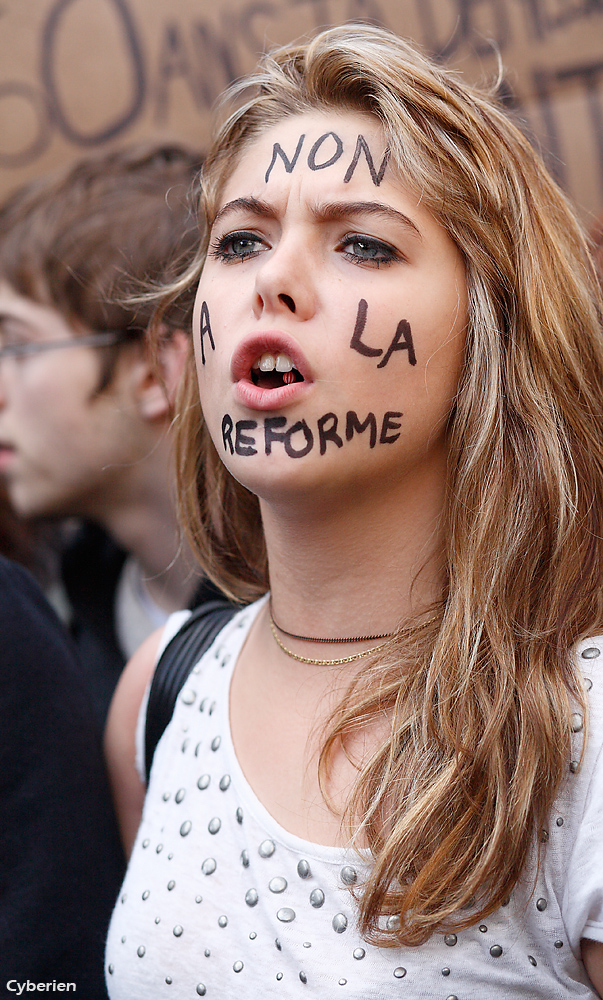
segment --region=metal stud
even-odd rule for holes
[[[406,975],[406,969],[403,967],[398,967],[394,970],[393,974],[395,978],[400,979],[404,978]]]
[[[579,762],[577,761],[571,761],[569,767],[570,773],[574,774],[578,772],[579,768]]]
[[[398,915],[391,915],[387,918],[386,925],[386,929],[391,931],[399,929],[400,925],[400,919]]]
[[[195,747],[194,754],[195,757],[198,757],[199,755],[200,750],[202,746],[202,742],[198,742]]]
[[[178,924],[174,926],[173,931],[173,935],[178,938],[178,937],[182,936],[183,932],[183,927]]]
[[[270,880],[269,885],[269,889],[272,893],[279,894],[286,890],[288,885],[287,880],[281,876],[277,876]]]
[[[214,737],[210,745],[212,751],[214,751],[214,752],[218,750],[221,744],[221,738],[218,734],[218,736]]]
[[[311,942],[307,941],[305,943],[304,941],[302,946],[307,949],[311,947]]]
[[[301,859],[297,865],[297,870],[298,876],[302,879],[308,879],[311,875],[311,871],[310,866],[307,860]]]
[[[278,972],[276,975],[276,977],[277,981],[281,981],[283,978],[283,974],[282,972]]]
[[[270,839],[265,839],[259,846],[258,851],[259,855],[263,858],[269,858],[275,853],[276,847],[275,843]]]
[[[183,742],[181,748],[181,753],[185,753],[190,743],[190,738],[187,737]]]
[[[444,936],[444,942],[447,946],[451,947],[457,945],[457,935],[453,933],[449,933]]]
[[[348,925],[348,921],[346,916],[342,913],[338,913],[333,917],[332,924],[333,929],[336,933],[340,934],[345,932]]]
[[[206,948],[204,951],[204,956],[207,958],[209,958],[211,954],[211,950]]]
[[[538,911],[543,912],[547,909],[547,900],[543,898],[539,898],[536,903],[536,907]]]
[[[201,869],[204,875],[210,875],[214,873],[216,869],[217,865],[215,859],[211,858],[206,858],[202,864]]]
[[[254,931],[253,931],[249,933],[249,939],[251,940],[255,940],[257,937],[257,933]]]
[[[163,849],[163,844],[158,844],[156,848],[156,853],[159,854]]]
[[[145,849],[149,847],[150,842],[149,838],[145,838],[142,843],[142,848]]]
[[[340,979],[339,978],[338,984],[342,986],[348,985],[347,984],[347,980],[344,978]]]
[[[174,880],[170,880],[167,885],[167,887],[168,891],[172,891],[175,887],[176,884]]]
[[[306,975],[302,970],[299,974],[299,978],[302,983],[306,984],[307,982],[307,977]]]
[[[240,858],[242,866],[246,868],[249,867],[250,861],[248,852],[245,848],[241,853]]]
[[[226,774],[220,779],[219,786],[220,791],[226,791],[229,787],[231,783],[231,779],[230,775]]]
[[[557,828],[558,827],[560,827],[564,825],[564,820],[562,817],[558,817],[556,821]]]
[[[319,888],[315,888],[310,894],[309,900],[312,907],[317,908],[322,907],[325,901],[325,895],[323,891]]]
[[[283,907],[276,912],[277,919],[281,922],[288,923],[294,920],[296,915],[294,909],[287,907]]]
[[[561,940],[556,940],[554,943],[554,947],[557,949],[561,949],[563,946],[563,941]]]
[[[170,852],[167,857],[169,859],[167,860],[172,860],[174,856],[172,852]]]
[[[363,959],[364,958],[366,953],[364,948],[356,948],[353,953],[353,957],[354,959],[359,961]]]
[[[451,971],[449,967],[444,967],[441,971],[442,976],[447,977],[449,976]]]
[[[244,967],[244,965],[242,961],[238,960],[233,965],[233,970],[236,974],[237,973],[241,972]]]
[[[127,939],[125,935],[123,937],[122,935],[121,942],[123,944],[125,944]]]
[[[279,952],[282,951],[282,946],[279,939],[277,938],[275,938],[275,946]]]
[[[201,790],[206,790],[210,783],[210,774],[204,774],[197,780],[197,787]]]
[[[455,995],[451,995],[445,1000],[458,1000],[458,997]]]
[[[157,926],[161,921],[161,917],[157,916],[154,921]],[[122,939],[125,940],[125,939],[126,938]]]
[[[145,900],[149,898],[150,892],[149,890],[145,890],[142,894],[142,899]]]
[[[583,650],[581,654],[582,658],[587,659],[592,659],[600,657],[600,649],[596,647],[588,647]]]
[[[187,836],[190,832],[192,828],[192,823],[189,819],[181,825],[180,830],[180,835],[183,837]]]
[[[137,952],[138,957],[144,957],[146,951],[145,947],[141,945],[141,946],[138,947]]]
[[[251,888],[246,892],[245,897],[245,902],[249,907],[253,907],[257,904],[259,897],[256,888]]]
[[[185,797],[186,792],[184,788],[180,788],[176,793],[175,798],[175,802],[179,804]]]
[[[202,902],[202,896],[198,895],[195,897],[195,901],[198,905],[199,904]]]
[[[235,814],[237,822],[240,826],[243,822],[243,811],[241,807],[238,807]]]
[[[108,969],[108,973],[111,975],[113,975],[114,971],[114,966],[113,964],[109,964]]]
[[[487,933],[488,928],[487,927],[485,924],[483,924],[479,926],[479,931],[482,933]]]
[[[208,825],[208,832],[213,835],[217,834],[221,827],[221,820],[217,817],[213,817],[210,821]]]
[[[162,798],[164,802],[170,801],[169,800],[172,794],[168,791],[167,791],[163,793]]]
[[[171,985],[173,981],[171,977],[170,976],[166,976],[165,979],[165,981],[167,985]]]
[[[216,707],[216,702],[214,701],[213,700],[209,708],[208,713],[209,716],[213,715],[214,712]]]
[[[584,678],[584,682],[586,690],[589,691],[592,689],[593,684],[592,679],[588,678]]]
[[[121,897],[121,903],[124,905],[127,899],[127,895],[125,892]]]
[[[196,692],[189,688],[183,690],[180,697],[183,704],[187,705],[191,705],[195,702],[196,698]]]
[[[490,949],[490,956],[497,958],[503,955],[503,948],[499,945],[493,945]]]
[[[573,732],[576,733],[582,731],[584,722],[583,717],[580,713],[574,713],[571,717],[571,727]]]
[[[201,700],[200,704],[199,709],[200,712],[204,712],[209,699],[206,697]]]
[[[228,919],[226,915],[221,915],[218,919],[218,926],[221,928],[225,928],[228,924]]]
[[[200,983],[199,983],[196,988],[196,993],[200,996],[205,996],[206,994],[206,988],[204,984]]]
[[[549,839],[549,834],[547,830],[546,829],[542,829],[540,839],[541,843],[547,843]]]
[[[535,967],[537,966],[537,960],[532,955],[528,955],[528,959],[531,965]]]
[[[355,869],[351,866],[344,866],[341,870],[340,874],[341,880],[345,885],[350,886],[354,884],[357,880],[357,873]]]

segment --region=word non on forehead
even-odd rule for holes
[[[382,360],[377,364],[376,368],[382,368],[386,366],[394,352],[404,350],[408,352],[408,360],[411,367],[416,365],[416,358],[410,325],[407,320],[400,320],[392,339],[385,353],[382,348],[374,348],[364,343],[361,338],[366,324],[368,309],[368,302],[364,299],[360,299],[358,306],[357,315],[354,329],[350,343],[350,347],[365,357],[379,357],[383,354]]]
[[[378,423],[375,413],[369,412],[362,421],[355,411],[349,410],[342,421],[333,411],[324,414],[317,420],[315,432],[304,418],[288,425],[287,416],[265,417],[262,428],[256,420],[239,420],[234,422],[230,414],[225,413],[222,422],[223,449],[228,453],[248,457],[258,454],[258,448],[262,446],[265,455],[272,455],[273,449],[282,447],[287,455],[293,459],[303,458],[317,446],[320,456],[325,455],[329,443],[339,449],[358,435],[367,435],[365,439],[372,450],[378,443],[382,445],[394,443],[400,436],[400,418],[404,415],[397,411],[387,411]],[[259,431],[259,440],[256,439],[255,431]]]
[[[308,166],[313,172],[331,167],[344,155],[344,142],[335,132],[329,131],[320,136],[309,149],[306,160]],[[389,157],[389,151],[385,150],[379,169],[375,169],[375,163],[368,142],[362,134],[358,134],[355,149],[344,176],[344,183],[349,183],[355,171],[361,156],[365,158],[374,185],[379,186],[383,178]],[[273,144],[272,158],[265,175],[265,181],[267,184],[271,172],[280,157],[287,173],[292,173],[296,166],[306,138],[306,134],[301,134],[294,149],[289,156],[278,141]]]

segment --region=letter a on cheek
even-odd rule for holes
[[[202,358],[202,364],[205,365],[206,361],[204,346],[204,336],[208,334],[212,350],[215,350],[215,345],[212,333],[208,308],[207,304],[204,300],[202,303],[200,321],[200,342]]]

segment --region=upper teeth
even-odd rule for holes
[[[279,353],[276,357],[271,353],[265,353],[253,363],[253,369],[259,370],[263,372],[271,372],[275,370],[281,373],[291,371],[294,366],[290,357],[283,353]]]

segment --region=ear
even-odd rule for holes
[[[150,357],[147,352],[139,374],[137,390],[138,409],[142,417],[149,421],[162,420],[171,417],[178,386],[183,373],[190,348],[191,337],[181,329],[177,329],[160,338],[155,358]]]

